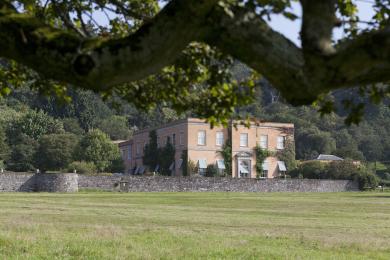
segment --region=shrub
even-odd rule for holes
[[[300,164],[298,168],[290,172],[291,177],[295,178],[302,177],[300,178],[315,179],[323,179],[328,178],[328,177],[325,164],[318,161],[309,161],[311,162],[307,162]]]
[[[193,175],[197,173],[197,167],[195,162],[191,160],[189,160],[187,166],[188,175],[191,176],[189,175]]]
[[[218,171],[215,165],[210,164],[210,165],[207,166],[206,172],[205,176],[208,177],[213,177],[217,175],[218,173]]]
[[[81,160],[89,162],[93,162],[96,166],[98,171],[101,172],[108,170],[112,163],[112,161],[116,160],[120,157],[120,153],[119,149],[117,145],[112,143],[106,134],[101,131],[97,129],[88,132],[81,140],[77,149],[77,155]]]
[[[69,163],[73,161],[74,152],[78,142],[78,136],[71,134],[51,134],[42,136],[39,140],[39,144],[37,152],[35,155],[35,161],[38,168],[42,170],[57,170],[64,169]]]
[[[96,167],[93,162],[77,161],[73,161],[75,162],[70,163],[67,168],[68,172],[72,172],[76,169],[77,173],[84,174],[89,174],[87,173],[93,174],[91,173],[96,173],[97,171]]]

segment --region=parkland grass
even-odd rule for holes
[[[111,193],[84,192],[73,194],[23,193],[0,193],[0,259],[255,259],[390,259],[390,193]]]

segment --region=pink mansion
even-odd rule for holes
[[[170,163],[170,167],[171,175],[180,177],[183,173],[183,161],[182,157],[183,151],[187,151],[188,160],[196,163],[196,170],[198,174],[203,175],[208,165],[212,164],[220,171],[224,171],[225,167],[225,163],[221,153],[223,147],[228,137],[231,141],[232,155],[231,161],[232,163],[232,177],[245,178],[272,178],[280,176],[286,169],[285,163],[274,156],[267,157],[262,164],[263,172],[259,174],[256,171],[256,155],[254,150],[257,145],[264,149],[271,151],[277,151],[285,149],[287,140],[294,141],[294,125],[287,123],[279,123],[255,121],[251,121],[250,127],[242,125],[233,126],[233,122],[229,127],[218,126],[211,128],[209,124],[200,119],[194,118],[189,118],[178,120],[156,128],[146,129],[135,132],[131,140],[126,141],[119,144],[123,159],[125,163],[126,174],[143,174],[147,172],[159,171],[157,166],[156,169],[148,169],[143,163],[143,154],[145,145],[149,142],[149,134],[153,129],[157,135],[157,142],[158,146],[164,146],[168,141],[175,147],[175,160]]]

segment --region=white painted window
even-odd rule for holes
[[[264,161],[262,165],[262,171],[260,175],[260,178],[268,178],[268,173],[269,163],[266,161]]]
[[[206,145],[206,131],[202,130],[203,131],[198,131],[198,145]]]
[[[219,146],[223,146],[224,140],[224,136],[223,132],[216,132],[216,145]]]
[[[131,160],[132,152],[132,147],[130,144],[128,147],[127,159],[130,160]]]
[[[243,147],[248,147],[248,134],[246,133],[241,133],[240,136],[240,146]]]
[[[260,147],[263,149],[268,149],[268,135],[261,135],[260,138]]]
[[[285,147],[285,143],[286,137],[284,136],[278,136],[277,139],[277,149],[284,149]]]

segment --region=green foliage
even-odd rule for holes
[[[318,161],[311,161],[309,162],[305,162],[301,164],[294,170],[289,173],[291,177],[296,178],[301,177],[299,178],[318,179],[325,179],[329,178],[326,167],[327,165]]]
[[[82,174],[93,174],[97,172],[97,169],[93,162],[78,161],[74,161],[67,166],[67,171],[70,172],[74,172],[75,169],[77,173]]]
[[[122,158],[120,156],[112,160],[110,165],[107,169],[108,172],[113,173],[123,173],[125,170],[124,162]]]
[[[0,125],[0,161],[2,161],[2,162],[8,158],[10,152],[10,148],[7,143],[6,140],[6,134],[2,127]],[[4,167],[4,166],[5,165],[1,166]]]
[[[106,134],[96,128],[95,130],[91,130],[81,139],[78,147],[77,158],[83,161],[92,162],[96,165],[98,171],[102,172],[109,169],[111,163],[120,157],[120,152],[118,146],[112,143]]]
[[[148,166],[151,171],[155,171],[154,170],[159,163],[159,159],[157,155],[159,155],[161,151],[158,147],[157,140],[157,134],[155,130],[149,132],[149,142],[145,145],[144,149],[143,158],[143,163]]]
[[[206,169],[206,171],[205,176],[208,177],[214,177],[218,175],[218,171],[217,167],[213,164],[209,164]]]
[[[15,121],[11,128],[8,130],[11,136],[15,137],[15,135],[24,134],[30,137],[35,140],[38,140],[42,135],[49,134],[57,134],[64,133],[64,130],[62,122],[53,118],[41,110],[37,111],[32,110],[23,115],[19,120]]]
[[[160,172],[161,174],[166,176],[170,176],[172,173],[169,169],[170,165],[175,161],[175,149],[173,145],[169,142],[167,142],[165,146],[161,148],[158,148],[158,154],[157,152],[158,159],[158,163],[160,166]]]
[[[276,152],[276,157],[277,157],[279,161],[284,161],[286,165],[287,171],[288,172],[292,171],[293,170],[297,167],[297,162],[295,158],[296,157],[295,152],[295,145],[293,141],[289,139],[287,139],[285,146],[285,148]]]
[[[112,140],[124,140],[128,139],[131,135],[131,131],[129,130],[128,123],[126,117],[122,116],[115,116],[117,115],[104,119],[98,124],[98,128],[104,132],[109,135]]]
[[[189,150],[183,150],[182,152],[181,159],[183,160],[182,165],[182,175],[185,176],[189,176],[191,172],[189,168],[188,151]]]
[[[343,161],[337,161],[329,163],[324,163],[317,161],[312,161],[303,163],[296,169],[290,172],[291,177],[299,177],[311,179],[335,179],[354,180],[358,182],[360,189],[375,188],[378,184],[378,179],[368,168],[363,165],[357,165],[351,160],[345,160]]]
[[[78,144],[78,136],[71,134],[52,134],[42,136],[39,140],[39,144],[37,152],[35,156],[36,158],[36,165],[39,169],[43,171],[48,170],[54,170],[63,169],[68,166],[69,163],[73,161],[75,150]]]
[[[263,170],[263,163],[266,159],[268,157],[272,155],[272,152],[268,151],[267,149],[263,149],[258,145],[256,145],[255,149],[254,147],[256,158],[256,170],[257,176],[260,176],[262,174]]]
[[[227,139],[225,142],[225,143],[222,148],[222,151],[220,152],[224,160],[225,168],[225,176],[231,177],[232,175],[232,144],[230,136],[230,134],[229,134]]]
[[[320,154],[331,154],[336,148],[336,142],[329,133],[320,130],[316,128],[304,128],[296,132],[296,139],[299,144],[299,148],[297,150],[297,157],[305,159],[312,159],[316,158]]]
[[[197,166],[195,162],[191,160],[188,160],[188,164],[187,166],[188,172],[188,176],[194,175],[197,174]]]
[[[13,145],[9,158],[10,159],[6,162],[8,170],[20,172],[27,171],[33,171],[36,167],[34,166],[35,156],[36,150],[38,145],[37,141],[26,135],[22,134],[18,138],[17,144]]]
[[[80,126],[78,119],[74,118],[66,118],[62,120],[64,128],[64,129],[66,132],[74,134],[79,136],[84,134],[85,132]]]

